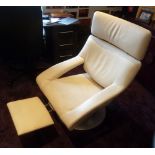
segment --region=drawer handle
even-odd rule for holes
[[[75,31],[65,31],[63,32],[58,32],[61,34],[73,33]]]
[[[62,47],[67,46],[72,46],[74,44],[60,44],[62,45],[58,45]]]
[[[73,56],[74,55],[69,54],[67,55],[60,56],[60,58],[69,57]]]

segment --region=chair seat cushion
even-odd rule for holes
[[[103,88],[90,78],[90,76],[86,73],[82,74],[79,74],[57,79],[50,82],[46,88],[44,88],[44,92],[46,95],[46,96],[54,109],[59,115],[63,114],[73,109],[88,99],[93,95],[103,89]]]

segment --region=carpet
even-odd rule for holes
[[[152,143],[153,133],[155,130],[155,99],[153,95],[144,88],[141,84],[136,81],[132,81],[134,82],[127,88],[127,90],[109,104],[106,109],[107,113],[105,121],[101,125],[96,128],[92,130],[86,131],[75,131],[69,132],[61,122],[56,114],[53,111],[52,115],[55,122],[55,128],[57,133],[55,137],[44,141],[45,142],[38,145],[33,144],[29,147],[56,148],[69,148],[74,147],[79,148],[83,147],[88,148],[143,148],[152,147]],[[6,106],[7,102],[37,96],[46,104],[47,100],[42,93],[36,83],[35,79],[38,74],[44,70],[42,69],[38,70],[26,75],[20,77],[15,81],[13,85],[9,86],[9,81],[13,79],[18,73],[18,71],[14,71],[10,69],[9,65],[5,63],[0,63],[0,148],[7,148],[9,147],[14,148],[18,148],[25,147],[20,139],[17,135],[12,121],[10,115]],[[42,134],[41,139],[48,137],[48,132],[46,135]],[[77,70],[71,71],[76,74],[80,69],[75,69]],[[32,137],[27,139],[32,142]]]

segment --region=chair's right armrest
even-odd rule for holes
[[[39,86],[40,87],[44,86],[45,84],[46,86],[46,82],[47,84],[49,80],[53,80],[60,77],[61,76],[67,72],[80,65],[84,63],[84,59],[82,57],[78,56],[75,57],[70,59],[57,64],[51,67],[44,71],[40,74],[38,75],[36,79],[37,83]]]
[[[124,86],[118,85],[114,83],[112,84],[96,94],[74,109],[70,110],[69,112],[64,114],[61,118],[67,127],[67,128],[71,130],[80,122],[86,118],[87,118],[88,115],[94,112],[97,108],[101,107],[102,108],[106,106],[111,100],[122,92],[125,88]]]

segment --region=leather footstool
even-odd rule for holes
[[[38,97],[35,97],[31,98],[20,100],[15,101],[7,103],[7,106],[11,115],[13,122],[17,132],[18,136],[20,136],[24,134],[29,133],[36,130],[46,127],[51,126],[49,125],[54,125],[54,123],[50,115],[45,106]]]

